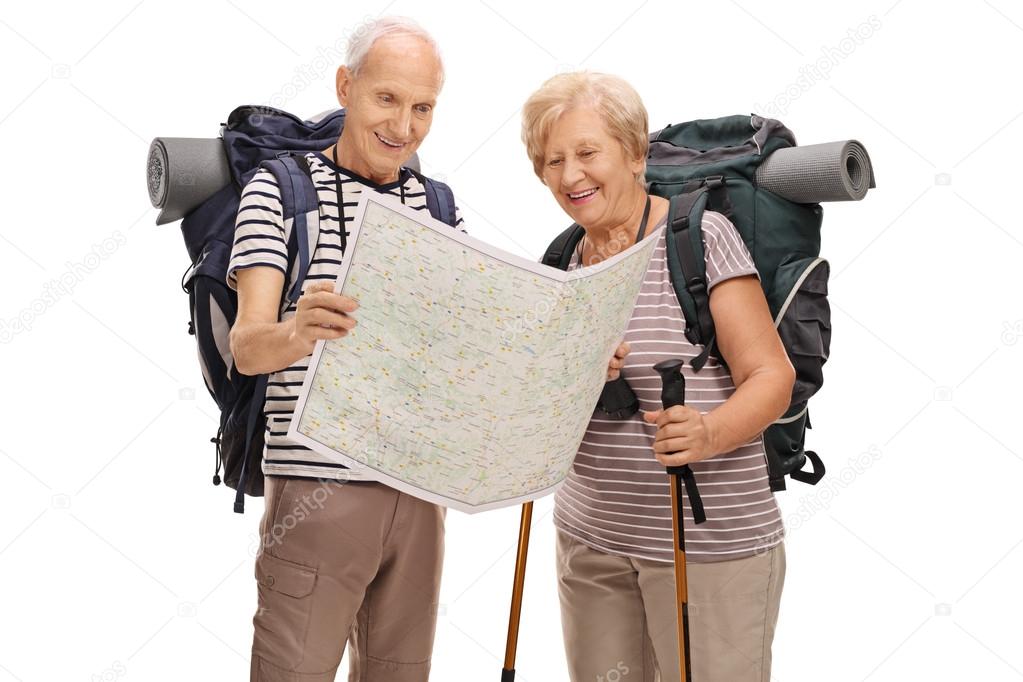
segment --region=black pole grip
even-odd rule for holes
[[[662,385],[661,400],[664,410],[675,405],[685,405],[685,378],[680,370],[684,363],[681,359],[670,359],[655,364],[654,369],[661,375]]]
[[[667,409],[673,406],[685,404],[685,378],[681,371],[684,361],[680,359],[670,359],[655,364],[654,369],[660,374],[662,382],[661,400],[663,408]],[[705,512],[693,472],[689,465],[667,467],[667,472],[678,476],[677,483],[681,489],[683,483],[691,505],[695,524],[700,524],[706,521]],[[678,490],[677,498],[679,519],[682,519],[682,499],[681,490]]]

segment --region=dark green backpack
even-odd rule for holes
[[[819,455],[804,448],[806,429],[811,427],[806,403],[823,384],[822,366],[828,358],[831,332],[830,309],[827,299],[828,262],[820,257],[821,205],[793,203],[757,186],[756,171],[762,161],[774,151],[796,145],[793,134],[777,120],[741,115],[671,125],[651,135],[646,174],[650,193],[670,200],[666,238],[669,272],[686,321],[685,335],[691,343],[705,347],[691,365],[700,372],[711,354],[724,365],[717,348],[706,283],[702,220],[704,209],[724,213],[737,228],[755,262],[774,322],[797,374],[789,410],[764,431],[771,490],[785,490],[785,477],[815,485],[826,472]],[[550,244],[542,262],[565,270],[584,231],[573,224]],[[813,471],[802,470],[808,458]]]

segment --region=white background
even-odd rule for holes
[[[775,645],[774,680],[1013,680],[1023,677],[1020,616],[1023,528],[1018,491],[1023,468],[1018,385],[1023,367],[1023,303],[1014,271],[1023,253],[1017,182],[1023,96],[1017,84],[1023,41],[1023,10],[1006,0],[937,4],[914,0],[765,6],[751,2],[531,3],[336,2],[127,2],[6,4],[0,23],[0,145],[3,426],[0,455],[0,680],[246,680],[256,590],[251,570],[262,501],[252,500],[245,516],[231,513],[232,492],[212,487],[214,408],[202,384],[179,280],[188,263],[176,224],[156,228],[143,181],[147,147],[154,136],[213,136],[235,105],[276,103],[305,117],[332,106],[336,46],[351,28],[380,11],[412,15],[437,36],[446,57],[447,82],[430,137],[421,149],[427,171],[452,184],[472,235],[533,259],[567,220],[532,172],[519,139],[519,106],[542,81],[559,70],[584,67],[621,74],[643,94],[654,125],[754,111],[780,117],[804,144],[856,137],[868,146],[879,184],[864,202],[826,205],[822,254],[832,262],[833,345],[824,388],[814,401],[809,445],[828,460],[830,475],[816,490],[795,484],[780,496],[789,529],[789,568]],[[497,680],[501,668],[519,510],[508,509],[472,517],[451,512],[433,679]],[[537,502],[518,658],[519,680],[566,680],[554,576],[551,500]],[[286,86],[327,52],[331,62],[298,90]],[[48,283],[63,277],[74,286],[45,302]],[[831,67],[828,78],[798,79],[819,60]],[[848,32],[873,21],[868,39],[851,40]],[[19,316],[31,329],[11,332]]]

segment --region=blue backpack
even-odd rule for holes
[[[203,379],[221,414],[217,435],[211,439],[216,455],[213,485],[223,482],[236,491],[234,511],[244,513],[244,495],[263,496],[262,460],[266,423],[263,411],[268,375],[248,376],[237,372],[230,349],[229,333],[237,314],[237,295],[225,282],[234,239],[235,221],[243,188],[261,167],[273,173],[280,188],[284,221],[294,218],[287,240],[289,263],[286,281],[294,283],[281,294],[291,303],[297,303],[315,248],[319,230],[317,196],[304,153],[326,149],[339,138],[346,114],[342,108],[305,122],[288,113],[267,107],[243,106],[235,109],[220,130],[233,182],[224,187],[182,219],[181,230],[192,264],[182,277],[182,287],[189,296],[190,314],[188,333],[195,336]],[[428,210],[433,217],[454,227],[456,219],[454,198],[448,185],[426,178],[410,169],[425,187]]]

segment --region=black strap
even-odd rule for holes
[[[691,192],[676,196],[672,201],[669,226],[673,234],[675,245],[675,253],[684,278],[683,286],[695,302],[698,320],[686,320],[686,335],[692,343],[699,343],[712,336],[713,320],[704,318],[700,313],[701,308],[708,308],[708,297],[704,277],[699,274],[702,270],[699,266],[692,241],[691,218],[696,203],[707,191],[704,186]]]
[[[641,242],[646,232],[651,206],[651,200],[648,193],[646,200],[644,211],[635,241],[635,243]]]
[[[347,228],[341,184],[340,172],[339,171],[340,166],[337,153],[337,142],[332,146],[332,158],[335,166],[334,170],[335,187],[339,216],[341,249],[342,255],[347,254]]]
[[[701,496],[699,492],[694,473],[689,465],[667,467],[667,474],[676,474],[676,494],[678,519],[683,520],[683,501],[682,490],[683,484],[690,503],[695,524],[702,524],[707,520]],[[685,550],[681,532],[680,535],[680,550]]]
[[[691,365],[697,373],[704,367],[716,343],[716,334],[711,336],[710,340],[706,345],[705,343],[703,350],[691,361]],[[720,359],[721,364],[725,364],[723,358]]]
[[[708,207],[713,210],[722,214],[730,220],[733,214],[733,208],[728,193],[724,176],[709,176],[703,181],[708,189]]]
[[[692,219],[696,213],[702,217],[702,210],[697,210],[697,203],[705,194],[709,200],[710,192],[724,192],[723,184],[712,189],[708,183],[702,183],[699,187],[678,196],[672,200],[670,224],[674,239],[675,251],[683,276],[685,289],[694,302],[696,320],[686,319],[685,335],[693,345],[703,344],[704,348],[698,356],[692,360],[691,365],[698,372],[704,367],[715,345],[716,338],[714,322],[710,311],[709,298],[705,277],[705,270],[697,260],[693,240],[698,237],[692,229]],[[726,192],[723,200],[727,202]]]
[[[217,436],[210,439],[210,442],[215,445],[215,472],[212,479],[213,485],[218,486],[222,481],[220,476],[221,460],[221,443],[223,431],[222,425],[218,429]]]
[[[247,419],[245,445],[242,457],[242,464],[239,477],[234,505],[234,512],[239,513],[244,513],[244,500],[247,479],[249,456],[249,451],[258,425],[259,419],[263,412],[264,403],[268,380],[268,374],[263,374],[258,376],[250,405]]]
[[[806,450],[804,453],[806,457],[811,463],[812,467],[812,471],[806,471],[801,468],[797,470],[790,472],[790,476],[795,480],[812,485],[816,485],[823,477],[826,473],[825,466],[821,458],[813,451]]]
[[[563,270],[567,270],[572,254],[580,240],[585,236],[585,230],[577,224],[573,223],[554,239],[545,253],[541,262],[545,265]]]

